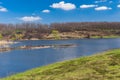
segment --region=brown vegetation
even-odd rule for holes
[[[27,39],[25,40],[32,39],[54,39],[54,35],[53,37],[52,32],[54,30],[57,30],[59,33],[59,35],[61,39],[76,38],[90,38],[92,36],[98,36],[102,38],[102,36],[119,36],[120,34],[120,23],[118,22],[82,22],[74,23],[76,22],[73,22],[69,23],[53,23],[49,25],[36,23],[29,23],[13,24],[0,24],[0,39],[4,39],[9,40],[9,39],[14,40],[23,40]]]

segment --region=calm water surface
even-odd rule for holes
[[[75,40],[57,40],[59,41],[53,40],[48,40],[30,41],[22,41],[19,43],[11,46],[33,45],[31,46],[40,45],[63,44],[74,44],[78,45],[76,47],[72,47],[60,48],[59,47],[53,48],[40,49],[28,50],[15,50],[7,52],[0,53],[0,77],[4,77],[17,73],[21,72],[34,68],[41,66],[47,65],[53,63],[65,60],[67,60],[83,56],[86,56],[94,54],[98,52],[101,52],[105,50],[116,48],[120,48],[120,39],[79,39]]]

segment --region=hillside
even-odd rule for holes
[[[115,49],[113,50],[112,50],[97,54],[92,56],[84,57],[72,60],[61,62],[60,62],[46,66],[45,66],[38,68],[30,70],[26,72],[15,75],[2,79],[3,80],[119,80],[120,78],[120,49]]]
[[[76,39],[83,38],[116,38],[120,37],[120,22],[73,22],[69,23],[54,23],[47,25],[48,24],[32,23],[28,23],[12,24],[0,24],[0,40],[30,40],[47,39],[74,39],[78,38]]]

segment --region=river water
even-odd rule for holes
[[[120,48],[120,39],[119,38],[115,39],[85,39],[67,40],[45,40],[29,41],[21,41],[18,43],[10,46],[14,47],[26,45],[30,46],[43,45],[54,45],[69,44],[73,44],[77,46],[71,47],[54,47],[39,49],[18,50],[14,50],[6,52],[1,52],[0,55],[0,78],[12,75],[13,74],[26,71],[27,70],[41,66],[47,65],[53,63],[66,60],[77,58],[82,56],[86,56],[94,54],[100,52],[110,49],[116,48]]]

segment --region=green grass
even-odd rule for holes
[[[18,74],[2,79],[0,80],[120,80],[120,49],[116,49],[112,50],[101,53],[91,56],[90,56],[79,58],[72,60],[61,62],[53,64],[30,70],[26,72]]]

